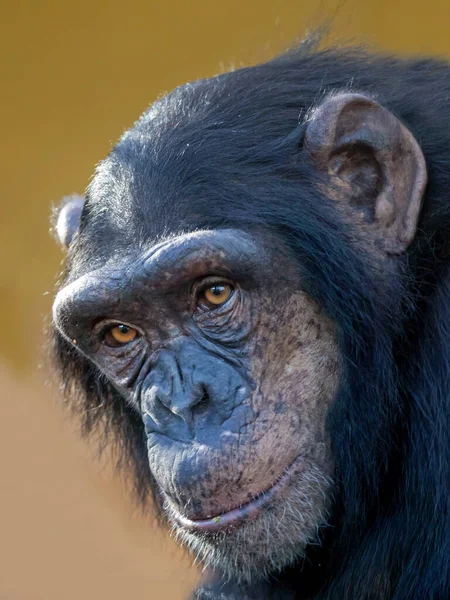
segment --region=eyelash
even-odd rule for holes
[[[119,325],[124,325],[137,332],[136,339],[142,337],[142,332],[136,327],[132,325],[125,322],[119,321],[112,321],[108,320],[99,328],[94,328],[94,334],[97,339],[102,345],[106,345],[110,348],[123,348],[126,344],[122,345],[118,344],[117,346],[111,345],[108,344],[106,339],[108,335],[113,329]]]

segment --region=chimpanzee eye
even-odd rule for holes
[[[210,285],[204,289],[199,299],[200,303],[212,307],[217,307],[224,304],[230,297],[233,291],[233,288],[230,284],[223,282]]]
[[[120,323],[108,329],[104,336],[104,341],[108,346],[115,347],[122,346],[127,344],[134,340],[138,334],[136,329],[124,324]]]

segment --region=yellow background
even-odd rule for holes
[[[53,284],[63,254],[48,235],[50,206],[66,194],[83,191],[96,163],[107,153],[111,144],[158,95],[185,81],[214,74],[227,68],[264,60],[325,21],[331,20],[331,39],[362,43],[397,52],[450,55],[450,0],[350,0],[346,1],[290,0],[201,0],[57,1],[3,1],[0,14],[0,70],[1,102],[0,187],[0,590],[0,600],[57,600],[145,598],[182,598],[197,576],[166,536],[156,530],[150,519],[133,513],[122,484],[92,460],[91,455],[63,419],[51,387],[43,388],[42,379],[52,380],[45,369],[35,374],[43,342],[42,321],[50,309]]]

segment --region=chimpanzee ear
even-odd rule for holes
[[[85,200],[83,196],[77,195],[73,195],[64,198],[57,209],[53,220],[56,236],[61,245],[67,249],[70,245],[79,228],[81,216]]]
[[[392,113],[371,99],[361,94],[342,93],[326,99],[312,114],[305,135],[305,147],[319,170],[330,177],[330,186],[333,190],[333,196],[353,207],[361,221],[376,229],[383,249],[390,254],[401,254],[408,246],[415,236],[427,176],[424,156],[414,136]]]

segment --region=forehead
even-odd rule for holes
[[[96,257],[102,262],[115,257],[117,253],[124,254],[135,251],[140,253],[169,240],[200,231],[222,228],[237,224],[229,209],[232,194],[227,194],[226,182],[212,182],[206,167],[202,167],[201,176],[197,168],[198,181],[186,174],[189,169],[195,170],[186,157],[174,156],[167,163],[162,156],[157,160],[151,155],[140,152],[138,148],[124,148],[120,146],[99,168],[89,188],[84,212],[81,223],[80,238],[84,243],[78,245],[79,259],[84,262],[97,263]],[[184,180],[182,172],[184,167]]]
[[[120,280],[143,278],[152,286],[163,288],[169,286],[171,281],[189,280],[202,276],[206,273],[245,278],[250,277],[269,277],[274,260],[284,265],[287,273],[291,264],[287,250],[274,236],[262,231],[246,231],[235,229],[219,229],[215,230],[203,230],[172,236],[155,243],[150,242],[144,246],[129,246],[125,252],[117,252],[111,257],[98,260],[79,273],[74,270],[66,283],[66,287],[73,285],[85,287],[88,280],[96,284],[110,279],[116,287]],[[274,272],[270,278],[274,279]]]

